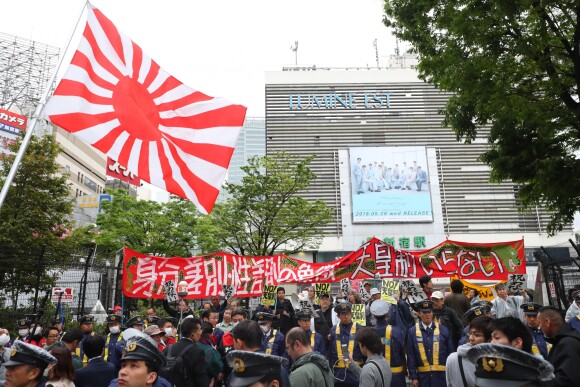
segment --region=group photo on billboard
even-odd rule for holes
[[[349,148],[349,154],[351,177],[351,191],[353,223],[400,222],[433,222],[432,205],[429,184],[429,180],[426,150],[425,146],[414,146],[412,147],[357,147]]]

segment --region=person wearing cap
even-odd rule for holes
[[[165,335],[165,332],[159,329],[160,328],[156,325],[150,324],[152,325],[149,325],[145,328],[144,333],[151,337],[157,344],[159,350],[162,352],[165,350],[166,346],[161,337]]]
[[[56,316],[56,317],[51,318],[51,325],[57,329],[60,335],[62,335],[63,331],[63,325],[64,321],[63,320],[60,316]]]
[[[13,343],[14,342],[19,341],[26,341],[28,334],[29,336],[31,322],[29,319],[25,318],[18,320],[17,323],[18,337],[14,339]]]
[[[352,359],[358,364],[362,364],[363,356],[358,345],[355,342],[355,333],[363,327],[352,321],[352,307],[350,303],[341,303],[335,306],[334,310],[338,317],[340,322],[331,329],[330,336],[330,345],[329,356],[330,364],[333,369],[334,376],[337,381],[335,381],[335,386],[359,386],[359,379],[348,367],[349,356],[352,355]]]
[[[85,315],[80,318],[79,322],[80,326],[79,326],[83,334],[83,337],[76,349],[76,354],[81,358],[83,362],[83,366],[86,366],[88,363],[88,359],[86,355],[84,355],[83,347],[84,345],[84,340],[88,337],[94,335],[93,328],[94,321],[94,317],[90,315]]]
[[[446,295],[444,299],[445,306],[455,311],[460,320],[463,325],[467,325],[467,321],[464,317],[465,313],[471,308],[471,304],[469,298],[463,293],[464,289],[464,285],[462,281],[457,279],[451,281],[450,285],[451,293]]]
[[[310,309],[300,309],[295,315],[300,329],[304,330],[310,339],[310,345],[313,351],[321,354],[325,354],[326,346],[325,348],[324,338],[319,333],[311,331],[311,323],[312,313]]]
[[[122,365],[117,378],[110,383],[109,387],[125,386],[130,387],[171,387],[170,383],[159,375],[159,371],[165,360],[163,354],[159,351],[155,342],[149,337],[143,334],[139,334],[134,336],[127,340],[126,347],[121,360]]]
[[[548,353],[551,347],[545,340],[544,332],[539,327],[539,321],[537,317],[540,309],[542,305],[531,303],[525,303],[520,307],[523,311],[526,320],[525,325],[531,335],[533,340],[532,347],[532,354],[540,354],[546,361],[548,358]]]
[[[456,352],[449,355],[446,362],[446,381],[448,386],[460,386],[471,387],[475,386],[475,379],[474,374],[476,365],[467,359],[467,352],[474,346],[491,341],[491,331],[489,326],[492,318],[483,314],[478,317],[470,321],[467,327],[468,331],[467,337],[469,341],[459,346]]]
[[[546,337],[546,341],[552,345],[548,358],[549,362],[554,366],[555,380],[555,386],[567,386],[578,385],[580,378],[580,333],[571,328],[564,320],[559,310],[550,306],[544,306],[539,311],[538,318],[540,326]]]
[[[476,365],[474,374],[476,386],[485,387],[552,386],[554,379],[554,367],[548,362],[541,358],[511,347],[496,344],[484,343],[471,348],[467,353],[466,358],[472,363]]]
[[[463,331],[463,335],[459,341],[459,346],[463,345],[469,341],[468,333],[469,331],[469,323],[474,319],[478,317],[485,316],[492,318],[491,313],[491,307],[486,304],[482,303],[477,303],[465,313],[465,318],[468,324]]]
[[[177,385],[194,386],[208,386],[209,382],[206,371],[206,362],[203,350],[197,344],[202,336],[201,321],[195,317],[190,317],[183,320],[181,324],[181,333],[182,337],[174,344],[167,347],[164,352],[166,357],[175,356],[181,356],[184,365],[187,369],[186,380],[180,381],[183,383],[176,383]]]
[[[570,321],[575,319],[580,321],[580,290],[575,290],[571,295],[572,301],[569,307],[566,312],[565,321],[570,322]],[[579,326],[580,328],[580,323]]]
[[[404,332],[396,326],[388,324],[387,319],[390,308],[390,304],[383,300],[379,299],[372,303],[370,310],[376,322],[374,329],[381,341],[384,355],[390,366],[392,375],[391,380],[391,386],[396,387],[406,387],[406,382],[405,373],[403,368],[405,360],[404,355]]]
[[[334,377],[328,361],[325,356],[313,350],[311,343],[312,337],[307,330],[298,327],[290,330],[286,336],[286,347],[288,355],[292,362],[289,378],[291,385],[295,386],[314,387],[332,387],[334,384]],[[300,310],[296,315],[300,315]]]
[[[127,324],[127,328],[133,328],[142,331],[143,329],[144,324],[144,320],[143,317],[139,316],[135,316],[128,320]]]
[[[112,314],[107,316],[106,320],[109,332],[106,337],[103,360],[112,364],[119,370],[121,365],[121,361],[122,351],[125,345],[125,341],[123,339],[123,333],[121,332],[122,318],[123,317],[116,314]]]
[[[463,328],[461,321],[456,312],[452,309],[447,307],[444,302],[444,296],[442,292],[438,291],[434,291],[432,294],[431,299],[433,303],[433,308],[434,320],[447,328],[450,333],[453,346],[453,352],[457,349],[458,343],[462,336]]]
[[[86,338],[84,345],[84,350],[89,360],[87,366],[75,371],[74,378],[75,387],[95,387],[108,386],[111,381],[117,377],[118,370],[116,366],[113,364],[104,360],[102,355],[105,348],[105,338],[100,335],[96,335]],[[118,318],[119,316],[114,315]]]
[[[224,380],[229,380],[229,376],[231,372],[231,369],[228,364],[226,358],[227,353],[234,349],[234,339],[232,335],[233,329],[241,322],[247,319],[247,313],[245,309],[239,308],[234,308],[232,312],[232,329],[226,332],[222,338],[221,347],[220,345],[219,349],[221,356],[222,362],[224,365]],[[261,329],[260,331],[260,335],[259,346],[261,350]]]
[[[371,288],[370,291],[370,298],[367,303],[365,307],[365,312],[366,326],[373,326],[377,323],[374,317],[370,311],[370,307],[374,301],[375,301],[381,298],[381,292],[376,288]]]
[[[431,297],[433,290],[433,285],[432,278],[428,275],[424,275],[419,278],[419,284],[425,294],[430,301]]]
[[[497,295],[492,302],[491,312],[494,318],[511,317],[519,318],[523,323],[524,319],[520,307],[523,303],[527,301],[527,293],[523,292],[524,296],[517,296],[509,295],[505,283],[501,283],[495,286]]]
[[[328,352],[330,345],[329,337],[330,331],[333,326],[332,319],[333,319],[332,300],[331,296],[328,294],[320,294],[319,297],[319,305],[315,305],[314,308],[316,312],[314,316],[314,327],[315,331],[319,333],[323,337],[324,341],[325,349],[324,354]]]
[[[262,349],[266,354],[284,357],[285,355],[285,337],[281,332],[273,328],[273,321],[275,317],[274,315],[266,312],[257,312],[256,318],[263,334],[262,339]]]
[[[56,358],[45,350],[36,346],[21,341],[17,341],[11,348],[10,353],[10,359],[4,365],[6,368],[6,387],[39,387],[45,385],[41,381],[44,371],[48,366],[57,362]]]
[[[454,351],[450,333],[445,326],[434,321],[433,314],[433,302],[428,300],[417,302],[416,306],[419,311],[420,322],[416,323],[415,327],[411,327],[408,332],[407,353],[409,376],[414,387],[423,386],[433,387],[446,386],[445,373],[445,365],[448,356]]]
[[[283,386],[283,367],[287,365],[288,361],[282,357],[256,352],[233,350],[228,353],[226,357],[229,365],[232,369],[229,386],[234,387],[244,387],[248,386],[257,387],[278,387]]]
[[[73,366],[75,370],[83,367],[83,363],[81,358],[77,353],[77,349],[80,342],[83,338],[82,331],[78,328],[74,328],[64,333],[61,339],[61,343],[70,351],[72,356]]]

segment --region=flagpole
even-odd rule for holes
[[[85,9],[90,2],[87,0],[83,6],[78,19],[69,37],[64,51],[60,58],[60,59],[42,96],[33,116],[32,120],[27,127],[22,143],[14,160],[8,175],[0,193],[0,209],[1,209],[7,195],[8,190],[10,187],[18,169],[22,159],[30,141],[38,120],[45,108],[47,100],[51,91],[51,87],[57,76],[59,70],[64,60],[65,55],[68,50],[73,37],[77,29]]]

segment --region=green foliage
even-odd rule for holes
[[[32,137],[18,169],[0,212],[0,288],[12,298],[14,307],[19,294],[32,292],[36,286],[37,276],[40,275],[40,287],[44,289],[53,285],[56,275],[56,271],[47,271],[46,267],[53,267],[69,257],[71,249],[75,247],[75,239],[67,236],[68,231],[72,228],[70,217],[72,210],[72,202],[66,177],[60,174],[60,167],[55,161],[60,149],[52,136],[46,135],[40,137]],[[14,155],[3,154],[0,161],[0,184],[4,184],[14,160]],[[10,150],[16,154],[21,144],[20,139],[10,146]]]
[[[113,197],[112,202],[104,202],[102,206],[103,210],[97,218],[98,234],[95,239],[100,249],[107,251],[112,255],[124,246],[145,254],[169,256],[190,256],[192,251],[196,246],[196,226],[198,213],[194,206],[191,202],[173,196],[169,202],[162,204],[152,201],[138,200],[122,190],[110,191]]]
[[[479,158],[492,168],[492,180],[498,182],[509,179],[520,185],[519,199],[524,208],[543,203],[553,215],[547,231],[552,234],[571,222],[580,205],[580,160],[577,155],[580,148],[580,104],[578,98],[580,79],[580,16],[577,2],[449,0],[385,0],[385,25],[394,29],[396,36],[411,43],[420,60],[418,68],[422,78],[442,89],[454,93],[443,112],[445,116],[444,124],[451,127],[459,139],[463,139],[468,143],[474,140],[481,126],[490,124],[489,149]]]
[[[221,245],[237,254],[262,256],[281,251],[293,253],[309,248],[317,248],[322,238],[321,228],[331,220],[331,212],[322,200],[309,201],[297,196],[308,188],[315,176],[308,166],[314,157],[302,159],[284,153],[280,153],[272,156],[250,158],[248,166],[242,168],[245,174],[241,184],[229,184],[226,188],[231,197],[227,202],[217,204],[209,216],[200,219],[200,235],[198,240],[203,250],[208,251],[208,246]]]

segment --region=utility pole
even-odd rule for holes
[[[295,53],[295,64],[297,67],[297,57],[298,45],[298,41],[295,41],[295,45],[290,47],[293,52]]]

